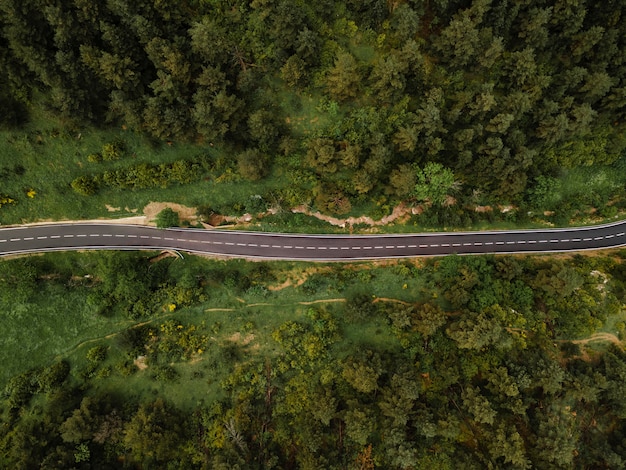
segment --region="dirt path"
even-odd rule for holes
[[[601,341],[610,342],[621,347],[622,343],[617,336],[611,333],[603,332],[593,334],[593,335],[588,338],[581,339],[577,340],[572,340],[568,342],[581,345],[586,345],[592,342],[596,342]]]
[[[374,302],[372,303],[385,302],[398,303],[404,305],[412,305],[411,303],[397,299],[380,297],[378,297],[372,301]]]
[[[298,304],[305,305],[311,305],[321,303],[337,303],[344,302],[347,300],[344,298],[335,298],[333,299],[323,299],[312,301],[302,301],[298,302]]]
[[[386,225],[399,219],[405,218],[413,214],[418,214],[423,211],[423,207],[407,207],[403,202],[395,207],[390,215],[385,216],[378,220],[375,220],[368,216],[352,217],[341,219],[323,214],[318,211],[313,212],[305,206],[298,206],[291,209],[292,213],[301,213],[329,223],[335,226],[342,227],[364,224],[372,226],[381,226]]]

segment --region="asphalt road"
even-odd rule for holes
[[[343,260],[376,259],[445,255],[450,254],[529,253],[575,251],[610,248],[626,245],[626,220],[610,224],[577,228],[509,231],[459,232],[383,235],[315,235],[187,229],[158,229],[154,227],[99,223],[80,223],[56,224],[0,228],[0,256],[13,254],[63,250],[112,249],[132,250],[143,249],[170,249],[188,252],[252,258],[331,261]]]

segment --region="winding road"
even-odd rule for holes
[[[0,228],[0,256],[16,254],[50,251],[95,249],[140,250],[168,249],[233,257],[322,261],[338,261],[433,256],[452,254],[525,253],[560,252],[613,248],[626,245],[626,220],[603,225],[576,228],[503,231],[459,232],[375,235],[312,235],[192,229],[160,229],[148,226],[99,223],[62,223]]]

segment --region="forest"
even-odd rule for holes
[[[615,251],[604,256],[516,256],[445,257],[419,261],[349,264],[308,264],[164,258],[151,253],[50,254],[0,261],[0,304],[5,315],[4,328],[21,346],[1,351],[4,368],[0,381],[0,467],[17,469],[98,468],[270,469],[349,469],[620,468],[626,463],[625,433],[626,317],[620,308],[626,299],[626,251]],[[36,337],[24,331],[25,322],[62,338]]]
[[[151,201],[174,201],[196,207],[200,216],[277,210],[264,227],[277,230],[326,230],[290,210],[299,205],[328,214],[386,215],[400,203],[420,210],[417,228],[474,227],[483,216],[490,225],[500,218],[527,226],[534,214],[547,214],[549,224],[568,225],[582,212],[613,220],[626,206],[626,1],[549,0],[65,0],[0,0],[0,224],[110,216],[108,204],[132,214]],[[374,263],[316,264],[169,257],[158,253],[57,253],[0,260],[0,362],[0,467],[20,469],[434,469],[609,469],[626,467],[626,315],[626,251],[615,250],[589,255],[448,257]]]
[[[587,203],[601,208],[624,192],[621,186],[609,194],[583,194],[549,205],[549,195],[558,190],[558,176],[569,169],[618,165],[626,147],[624,114],[626,102],[625,2],[486,0],[358,0],[305,2],[297,0],[124,1],[95,2],[79,0],[1,0],[0,7],[0,98],[4,111],[1,125],[17,130],[40,108],[58,115],[68,128],[120,126],[150,137],[155,142],[189,142],[201,148],[220,148],[226,153],[220,164],[245,180],[259,181],[274,171],[282,178],[272,197],[287,206],[310,203],[324,212],[347,213],[354,204],[426,201],[432,205],[513,204],[525,210],[578,208]],[[81,194],[92,194],[99,189],[142,188],[141,180],[110,186],[116,177],[84,169],[72,186]],[[128,169],[126,179],[154,177],[149,167]]]

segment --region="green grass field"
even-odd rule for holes
[[[87,300],[91,287],[78,281],[94,269],[99,253],[51,253],[37,257],[38,266],[44,266],[48,273],[37,281],[37,290],[24,302],[12,301],[10,292],[2,295],[3,327],[0,337],[0,360],[3,364],[0,374],[0,388],[11,377],[34,367],[44,367],[63,358],[69,360],[74,374],[89,374],[94,390],[111,393],[122,388],[140,397],[162,396],[182,407],[192,407],[202,401],[214,400],[222,391],[220,384],[232,371],[233,364],[242,363],[258,355],[272,357],[280,352],[280,347],[272,337],[272,333],[287,320],[310,322],[307,312],[312,308],[328,309],[341,319],[344,303],[354,295],[365,293],[375,298],[415,301],[421,297],[423,283],[410,263],[371,264],[315,264],[288,262],[249,263],[242,260],[220,261],[191,257],[181,260],[164,260],[177,268],[172,273],[181,273],[191,264],[196,273],[238,272],[252,282],[244,291],[228,279],[220,283],[210,282],[204,287],[209,300],[173,311],[158,311],[148,317],[132,320],[120,313],[103,316]],[[127,330],[147,328],[159,335],[162,325],[173,319],[186,328],[192,325],[198,335],[204,335],[207,340],[201,350],[185,360],[175,359],[148,359],[147,368],[128,374],[119,369],[121,364],[130,365],[137,357],[131,356],[124,340]],[[338,351],[358,343],[375,345],[392,340],[382,318],[360,319],[358,328],[339,320],[346,343]],[[95,367],[87,358],[88,352],[97,345],[106,348],[107,358]],[[164,369],[174,371],[171,378],[163,379],[157,374]],[[70,271],[75,282],[63,281]],[[150,252],[137,256],[150,257]]]

